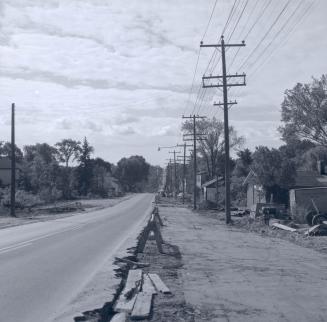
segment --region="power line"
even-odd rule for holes
[[[246,41],[248,37],[251,33],[260,20],[264,15],[266,11],[272,2],[272,0],[268,0],[268,2],[264,3],[263,7],[260,9],[262,9],[259,13],[257,18],[251,26],[250,28],[244,37],[244,39],[241,35],[239,38],[241,39],[242,38]],[[230,68],[233,66],[236,59],[240,51],[240,49],[239,47],[231,61]],[[255,11],[255,9],[259,1],[257,1],[254,8]],[[245,30],[244,28],[243,32]],[[243,34],[243,33],[244,32],[240,33]]]
[[[203,41],[206,35],[210,25],[211,21],[213,17],[213,15],[215,11],[218,1],[219,0],[216,0],[212,9],[210,17],[204,33],[202,37],[201,41]]]
[[[257,45],[248,56],[241,65],[238,69],[240,69],[244,68],[246,64],[258,49],[267,37],[271,31],[277,23],[288,7],[290,3],[293,0],[288,0],[284,7],[283,8],[279,13],[269,28],[261,39]]]
[[[245,0],[245,2],[242,10],[232,31],[228,38],[228,42],[229,42],[233,35],[240,21],[244,14],[246,8],[249,2],[249,0]]]
[[[297,13],[305,2],[305,0],[302,0],[296,7],[294,11],[292,12],[290,16],[284,23],[271,40],[266,46],[258,55],[258,60],[257,60],[251,65],[248,67],[250,68],[260,61],[260,59],[264,56],[267,51],[278,37],[292,21],[293,18]]]
[[[312,2],[306,7],[305,7],[303,11],[295,21],[291,27],[289,28],[287,33],[283,40],[279,42],[279,44],[275,47],[273,49],[266,57],[266,58],[262,63],[258,65],[256,69],[251,73],[250,78],[251,78],[269,61],[276,51],[277,51],[282,47],[283,47],[289,38],[292,33],[294,32],[298,25],[304,21],[311,12],[312,9],[315,4],[316,3]]]
[[[233,6],[232,7],[229,13],[228,18],[223,29],[222,34],[223,36],[225,33],[226,29],[227,29],[233,15],[236,3],[240,2],[238,1],[240,0],[234,0]]]
[[[251,20],[252,17],[255,12],[256,9],[259,2],[263,0],[257,0],[254,5],[250,13],[246,22],[245,23],[243,28],[237,38],[240,39],[244,38],[242,36],[243,33],[246,29]]]
[[[192,80],[191,88],[190,89],[187,102],[184,108],[184,110],[183,114],[185,114],[186,109],[188,106],[190,102],[190,101],[193,91],[195,80],[196,75],[198,67],[200,57],[201,47],[198,50],[198,54],[195,68]]]

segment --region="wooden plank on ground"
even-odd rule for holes
[[[149,274],[144,274],[142,289],[142,292],[153,294],[157,294],[157,292],[151,280],[148,275]]]
[[[129,270],[129,271],[126,283],[124,288],[119,297],[115,306],[115,312],[126,312],[130,313],[133,309],[134,303],[135,305],[136,295],[137,291],[139,290],[142,282],[142,271],[141,269],[137,269],[135,270]]]
[[[131,314],[131,319],[145,319],[149,317],[151,312],[152,300],[153,294],[145,292],[139,292],[137,296],[135,304],[133,310]]]
[[[172,293],[171,292],[167,286],[164,283],[161,279],[158,274],[148,274],[155,287],[157,290],[158,291],[163,293],[166,294]]]
[[[126,320],[126,313],[118,313],[117,315],[116,313],[110,321],[111,322],[125,322]]]
[[[317,231],[318,233],[319,228],[321,225],[319,224],[317,225],[316,225],[310,228],[305,234],[306,235],[314,235]]]
[[[280,229],[292,232],[296,232],[297,230],[293,228],[289,227],[288,226],[277,223],[273,223],[275,224],[272,224],[272,226]]]

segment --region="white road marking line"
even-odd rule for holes
[[[70,231],[76,231],[81,229],[85,225],[77,225],[64,230],[51,233],[35,238],[16,244],[1,248],[0,249],[0,254],[6,253],[20,248],[28,246],[32,244],[36,241],[62,233]]]
[[[26,242],[18,245],[17,245],[1,249],[0,250],[0,254],[6,253],[11,251],[16,250],[30,245],[33,243]]]

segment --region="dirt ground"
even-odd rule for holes
[[[124,196],[116,198],[108,199],[84,199],[72,201],[67,201],[59,202],[41,207],[37,207],[31,211],[24,210],[26,211],[17,210],[16,215],[18,217],[10,217],[8,210],[1,209],[0,214],[0,229],[9,227],[37,222],[57,219],[70,216],[77,215],[81,213],[99,210],[113,206],[132,197],[133,194],[128,194]],[[71,211],[65,212],[61,212],[60,209],[66,207],[71,208]],[[49,209],[53,209],[53,208],[57,207],[58,211],[53,212],[49,212]]]
[[[264,224],[262,218],[253,219],[248,216],[242,217],[232,217],[233,222],[233,226],[243,229],[249,232],[258,234],[264,237],[271,237],[278,238],[289,241],[293,243],[307,248],[311,248],[317,251],[327,254],[327,236],[307,236],[304,234],[310,227],[307,225],[297,225],[298,232],[290,232],[279,229],[273,228],[269,226]],[[207,217],[216,218],[222,222],[225,220],[225,214],[221,212],[217,213],[216,211],[200,211],[200,215]]]
[[[327,256],[312,249],[298,246],[281,237],[275,238],[282,232],[272,231],[276,236],[266,234],[262,232],[255,233],[233,226],[226,226],[223,220],[223,214],[217,219],[216,213],[204,212],[198,213],[182,207],[165,205],[159,207],[159,212],[167,226],[163,228],[163,237],[169,243],[176,245],[181,253],[181,258],[176,268],[167,271],[163,268],[173,264],[164,256],[158,260],[158,272],[173,291],[174,297],[170,303],[168,298],[156,298],[154,304],[154,313],[151,321],[162,321],[263,322],[284,322],[288,321],[305,322],[326,321],[327,310],[325,306],[327,283],[325,272],[327,265]],[[153,261],[146,257],[142,260]],[[309,237],[310,240],[318,237]]]
[[[174,322],[183,321],[192,322],[196,313],[192,306],[186,304],[183,291],[183,283],[180,272],[184,265],[179,249],[176,246],[168,244],[163,245],[163,247],[165,254],[160,254],[154,241],[148,241],[143,253],[138,254],[137,259],[142,262],[150,263],[150,267],[144,269],[144,272],[149,273],[157,273],[168,287],[172,293],[170,294],[162,294],[160,293],[154,296],[152,315],[150,319],[151,321],[162,322]],[[126,321],[133,321],[129,319]]]

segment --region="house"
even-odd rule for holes
[[[319,161],[317,167],[318,171],[306,170],[297,170],[294,184],[289,191],[289,207],[291,216],[299,223],[305,223],[305,216],[311,211],[316,211],[316,206],[320,212],[327,212],[327,169],[323,162]],[[260,207],[266,203],[265,196],[262,186],[258,184],[255,173],[252,169],[242,184],[247,186],[247,208],[257,212]]]
[[[319,161],[317,167],[318,171],[311,171],[301,170],[297,171],[297,174],[294,186],[290,189],[289,193],[290,201],[289,205],[290,207],[290,212],[292,216],[297,222],[302,223],[306,223],[306,216],[308,213],[313,211],[315,214],[317,210],[322,213],[327,213],[327,176],[326,167],[323,162]]]
[[[248,209],[254,210],[256,208],[257,204],[266,203],[266,200],[264,191],[262,185],[258,184],[257,176],[255,172],[251,170],[248,175],[243,182],[243,185],[246,186],[247,193],[246,194],[247,198],[246,203],[247,210]]]
[[[8,158],[0,158],[0,186],[7,186],[11,184],[11,160]],[[20,168],[17,164],[16,166],[16,180],[18,177],[20,172]]]
[[[219,177],[208,181],[201,185],[202,196],[202,200],[211,202],[217,204],[217,199],[218,201],[219,194],[221,191],[224,183],[224,179],[221,177]]]

